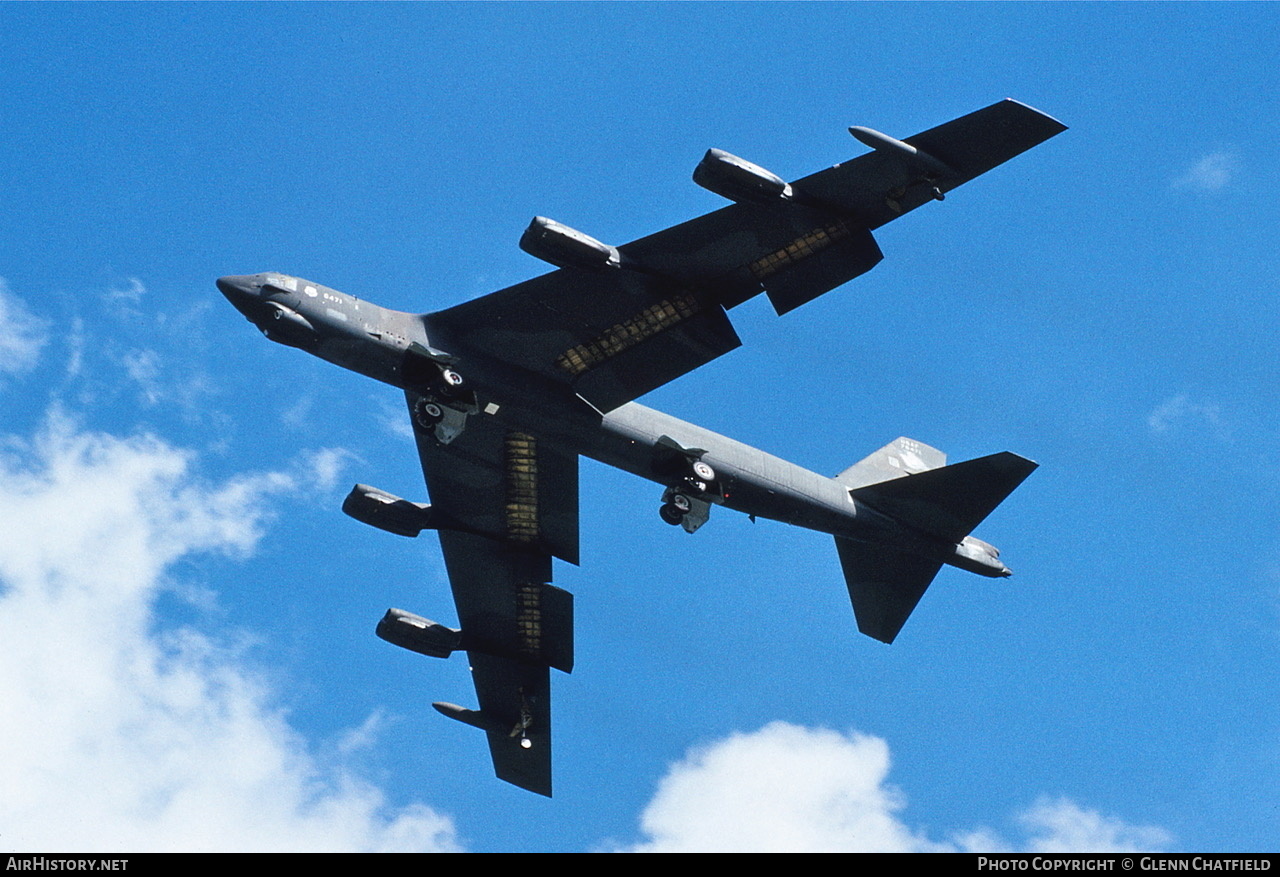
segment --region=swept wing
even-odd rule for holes
[[[741,344],[725,311],[763,291],[782,314],[871,269],[883,257],[870,231],[944,194],[1065,129],[1059,122],[1019,102],[1006,100],[900,141],[866,129],[850,130],[874,151],[789,184],[787,197],[740,202],[616,248],[608,260],[590,268],[571,265],[430,316],[428,325],[454,349],[470,348],[569,387],[604,413],[692,370]]]
[[[477,418],[452,442],[442,445],[422,420],[422,401],[415,393],[407,393],[415,437],[434,513],[448,528],[438,532],[461,627],[461,648],[467,651],[479,703],[478,712],[441,704],[440,712],[485,729],[496,773],[503,780],[544,795],[551,796],[551,709],[549,667],[571,672],[573,662],[572,595],[552,585],[552,555],[577,563],[578,544],[577,456],[527,434],[505,428],[488,418]]]
[[[727,310],[764,291],[781,315],[871,269],[883,258],[871,232],[1064,130],[1055,119],[1009,99],[901,141],[867,129],[850,129],[872,152],[788,184],[776,180],[779,197],[744,197],[735,204],[613,249],[564,227],[569,245],[594,253],[593,261],[576,263],[425,318],[432,343],[469,361],[494,360],[536,377],[529,387],[559,384],[605,413],[739,346]],[[550,667],[571,671],[573,660],[572,596],[552,585],[551,557],[578,562],[577,455],[532,433],[511,430],[490,417],[471,417],[466,429],[447,442],[438,441],[433,425],[422,420],[424,398],[407,393],[415,435],[461,626],[460,647],[468,652],[480,709],[436,704],[441,713],[485,730],[497,776],[529,790],[551,795]],[[890,642],[941,565],[935,558],[904,561],[901,553],[873,550],[836,538],[861,630]],[[844,474],[857,497],[895,517],[920,518],[926,508],[932,516],[915,524],[960,539],[999,500],[933,506],[935,482],[967,473],[963,465],[882,485],[865,462]],[[536,219],[531,232],[556,224]],[[1010,489],[1026,472],[1010,474]],[[930,456],[920,468],[942,465]]]

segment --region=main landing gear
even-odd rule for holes
[[[669,501],[663,503],[658,511],[663,521],[671,525],[680,525],[684,520],[692,505],[691,500],[686,496],[678,493],[673,495]]]
[[[467,417],[479,411],[474,395],[467,386],[463,376],[452,368],[441,367],[438,377],[417,400],[413,407],[413,417],[417,428],[432,434],[442,444],[447,444],[457,437],[465,428]]]
[[[659,513],[663,521],[673,526],[682,526],[688,533],[693,533],[709,519],[711,502],[722,499],[716,482],[717,474],[709,464],[701,460],[695,460],[690,464],[687,475],[664,491]]]

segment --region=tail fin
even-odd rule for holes
[[[945,466],[946,455],[937,449],[906,437],[899,437],[892,442],[840,473],[834,480],[850,490]]]
[[[916,452],[924,466],[913,473],[891,473],[887,480],[858,484],[860,478],[877,470],[877,460],[888,459],[905,439],[900,439],[840,475],[836,480],[850,488],[850,494],[858,501],[911,528],[958,544],[1037,467],[1037,463],[1007,452],[938,468],[928,468],[929,456]],[[860,632],[891,644],[941,567],[943,560],[902,553],[886,545],[870,544],[836,536],[836,543]],[[941,452],[916,443],[920,447],[941,458]]]

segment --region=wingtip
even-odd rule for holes
[[[1056,118],[1022,101],[1012,98],[1007,97],[1003,101],[1020,106],[1053,123],[1059,127],[1059,133],[1069,129],[1066,125]]]

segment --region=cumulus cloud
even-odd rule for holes
[[[905,795],[887,782],[890,765],[888,744],[878,737],[774,722],[755,732],[738,734],[694,751],[671,769],[640,818],[645,840],[630,850],[644,852],[737,851],[796,852],[1028,851],[1135,851],[1168,845],[1172,838],[1159,828],[1137,827],[1080,807],[1065,799],[1041,799],[1018,819],[1029,834],[1015,843],[984,827],[956,833],[949,840],[937,841],[910,827],[900,815],[907,805]]]
[[[1239,162],[1231,153],[1219,151],[1205,156],[1186,172],[1174,180],[1174,188],[1206,192],[1214,192],[1221,191],[1229,185],[1239,169]]]
[[[670,770],[640,820],[648,839],[636,851],[689,852],[695,851],[792,852],[837,851],[906,851],[935,848],[909,829],[896,816],[906,802],[902,795],[885,783],[889,767],[889,749],[882,739],[774,722],[754,733],[738,734],[693,752]]]
[[[46,324],[27,309],[21,299],[9,292],[7,283],[0,277],[0,373],[13,375],[23,373],[33,368],[38,360],[41,350],[47,341]]]
[[[29,441],[10,439],[0,457],[0,637],[7,653],[0,670],[0,818],[7,850],[428,850],[456,848],[453,822],[421,804],[392,809],[379,789],[312,751],[274,704],[272,690],[234,650],[196,629],[162,627],[152,608],[175,562],[196,552],[246,555],[258,541],[272,497],[300,487],[305,476],[275,471],[206,484],[192,474],[190,456],[155,438],[122,438],[81,431],[65,417],[53,416],[43,434]],[[380,720],[373,717],[351,737],[361,741],[376,733]]]
[[[1132,853],[1167,849],[1173,842],[1172,836],[1166,831],[1157,827],[1129,825],[1118,819],[1107,817],[1095,811],[1087,810],[1064,798],[1042,798],[1018,818],[1029,833],[1025,847],[1026,852],[1046,853],[1085,852]]]

